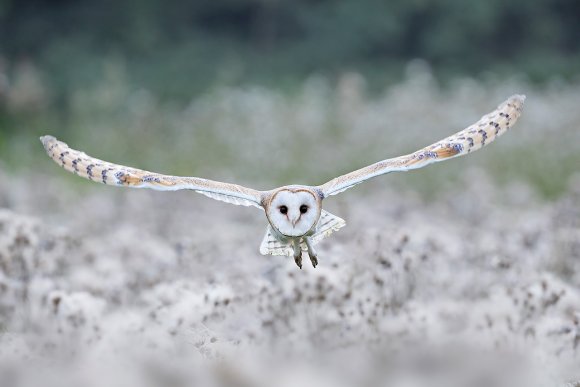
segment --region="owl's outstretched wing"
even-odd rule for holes
[[[70,148],[64,143],[51,136],[44,136],[40,138],[48,155],[57,163],[68,171],[93,181],[110,185],[170,191],[181,190],[192,190],[214,199],[237,205],[261,207],[262,192],[234,184],[225,183],[194,177],[182,177],[165,175],[111,163],[91,157],[84,153]]]
[[[481,148],[495,140],[513,126],[521,114],[525,99],[525,95],[513,95],[501,104],[492,112],[484,116],[474,124],[459,132],[413,153],[395,158],[384,160],[336,178],[318,187],[325,196],[335,195],[344,191],[371,178],[391,172],[404,171],[421,168],[433,163],[468,154]]]

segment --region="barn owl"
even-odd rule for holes
[[[459,132],[413,153],[394,158],[383,160],[333,179],[319,186],[289,185],[266,191],[260,191],[234,184],[219,182],[196,177],[183,177],[166,175],[114,164],[91,157],[84,153],[70,148],[64,143],[51,136],[44,136],[40,138],[48,155],[57,163],[69,171],[90,180],[110,185],[171,191],[185,189],[194,191],[214,199],[237,205],[252,206],[262,209],[265,213],[268,223],[267,229],[260,247],[260,254],[293,256],[295,263],[302,269],[302,253],[307,252],[313,266],[318,264],[317,252],[313,247],[324,238],[346,225],[344,220],[322,209],[323,200],[346,190],[371,178],[392,172],[405,171],[421,168],[436,162],[468,154],[489,144],[515,124],[521,113],[525,99],[525,95],[514,95],[498,106],[496,110],[484,116],[474,124]]]

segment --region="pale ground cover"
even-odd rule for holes
[[[520,81],[492,82],[485,87],[467,79],[443,92],[420,67],[404,82],[376,97],[365,96],[361,78],[349,74],[334,88],[313,79],[292,97],[263,88],[220,89],[182,109],[158,106],[148,92],[110,94],[102,99],[102,110],[83,111],[99,93],[79,97],[72,123],[82,132],[66,142],[100,157],[165,172],[190,173],[269,189],[279,183],[321,183],[324,179],[382,158],[414,150],[470,124],[514,92],[528,95],[522,121],[496,143],[476,154],[411,173],[382,177],[327,201],[326,209],[346,219],[348,226],[321,243],[319,268],[298,270],[291,258],[259,256],[258,247],[267,222],[257,209],[229,206],[189,192],[167,193],[117,189],[73,180],[48,159],[40,172],[21,166],[17,173],[0,168],[0,374],[3,386],[191,386],[218,385],[249,386],[554,386],[580,378],[580,177],[577,173],[580,147],[580,88],[556,83],[540,92]],[[133,134],[143,148],[142,154],[120,151]],[[157,150],[142,144],[160,140]],[[34,137],[35,151],[42,152],[41,144]],[[110,114],[116,97],[118,115]]]

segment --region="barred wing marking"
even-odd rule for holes
[[[314,246],[322,240],[346,225],[346,223],[343,219],[324,210],[321,210],[321,215],[317,225],[315,233],[312,235],[311,240]]]
[[[48,155],[58,164],[68,171],[90,180],[105,184],[138,188],[146,188],[166,191],[185,190],[192,190],[216,200],[238,205],[261,207],[262,192],[234,184],[225,183],[194,177],[184,177],[165,175],[129,167],[108,162],[89,156],[83,152],[72,149],[65,143],[51,136],[44,136],[40,138]]]
[[[292,244],[290,240],[282,241],[275,236],[275,232],[270,225],[268,225],[263,239],[260,246],[260,252],[262,255],[285,256],[292,256],[294,251]]]
[[[526,96],[522,95],[513,95],[501,104],[492,112],[484,116],[477,122],[463,130],[442,140],[413,153],[395,158],[384,160],[336,178],[318,187],[322,190],[324,196],[335,195],[344,191],[371,178],[392,172],[418,169],[433,163],[468,154],[479,149],[492,142],[515,124],[521,114]]]

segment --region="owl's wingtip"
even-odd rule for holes
[[[516,106],[520,110],[523,106],[526,99],[526,95],[522,94],[514,94],[507,99],[498,106],[499,110],[505,106],[512,106],[510,105]]]
[[[39,137],[40,141],[45,145],[49,142],[57,139],[53,136],[48,135],[44,135],[44,136]]]

